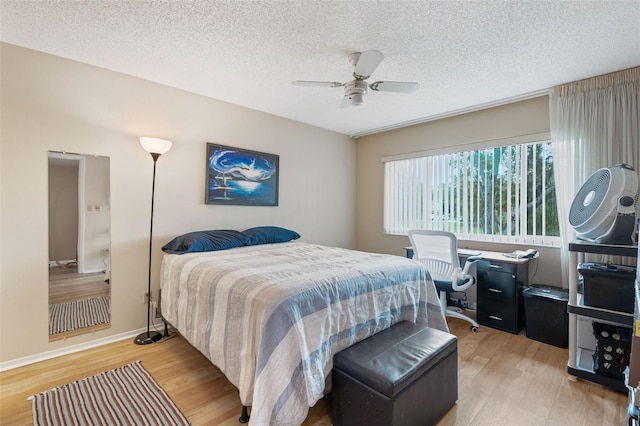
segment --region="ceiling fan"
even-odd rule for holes
[[[342,108],[350,106],[358,106],[362,104],[364,95],[367,94],[368,90],[402,93],[411,93],[419,90],[419,84],[415,82],[379,81],[369,84],[364,80],[368,79],[378,66],[384,57],[382,53],[377,50],[369,50],[362,52],[354,52],[349,55],[349,59],[351,63],[355,68],[353,74],[354,80],[344,83],[336,82],[314,81],[304,81],[300,80],[292,82],[293,85],[302,86],[327,87],[344,87],[344,97],[339,105]]]

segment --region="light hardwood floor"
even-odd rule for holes
[[[58,267],[49,269],[49,304],[55,304],[97,297],[109,297],[110,293],[110,288],[106,274],[102,272],[90,273],[78,273],[77,268],[71,267]]]
[[[501,425],[545,425],[626,425],[627,396],[586,381],[570,381],[566,373],[568,351],[528,339],[523,332],[518,336],[483,327],[476,333],[472,333],[465,322],[451,318],[449,322],[452,333],[458,336],[459,364],[459,401],[438,424],[443,426],[456,425],[492,426]],[[176,336],[152,345],[138,346],[129,341],[115,343],[0,373],[0,425],[31,425],[31,403],[26,399],[30,395],[139,360],[167,392],[194,426],[205,425],[240,426],[237,420],[241,407],[235,389],[214,366],[180,337]],[[310,411],[304,425],[309,426],[331,425],[328,402],[321,400]]]
[[[49,303],[50,305],[98,297],[110,297],[110,286],[108,277],[104,272],[88,273],[77,273],[77,267],[73,264],[69,266],[49,267]],[[82,334],[90,333],[110,327],[110,323],[106,323],[50,335],[49,341],[60,340]]]

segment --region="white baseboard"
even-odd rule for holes
[[[106,337],[58,349],[37,354],[0,363],[0,372],[20,367],[42,361],[78,352],[112,343],[128,339],[132,339],[139,334],[146,331],[146,327],[140,329]]]

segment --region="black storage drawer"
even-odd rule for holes
[[[482,260],[478,264],[477,274],[478,278],[477,289],[477,320],[479,324],[516,334],[519,333],[524,323],[524,314],[522,293],[523,281],[527,280],[528,271],[526,263],[516,263]]]
[[[491,303],[487,303],[479,304],[477,310],[477,317],[478,323],[509,332],[516,333],[520,330],[518,323],[518,313],[516,308],[516,304],[510,302],[508,303],[502,303],[495,302]]]
[[[515,284],[516,278],[515,273],[507,273],[493,269],[478,268],[478,292],[482,292],[484,296],[506,300],[513,300],[516,295],[517,286]]]
[[[486,260],[482,260],[478,262],[478,270],[490,271],[508,273],[513,274],[517,273],[518,266],[517,264],[502,262],[490,261]]]

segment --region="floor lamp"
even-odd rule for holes
[[[172,142],[167,140],[149,137],[140,137],[140,142],[143,148],[151,154],[154,163],[153,168],[150,224],[149,247],[148,283],[147,298],[147,330],[136,337],[134,343],[141,345],[148,344],[156,342],[162,338],[162,334],[156,331],[150,332],[151,302],[151,274],[152,252],[152,241],[153,225],[154,203],[155,181],[157,159],[171,148]]]

